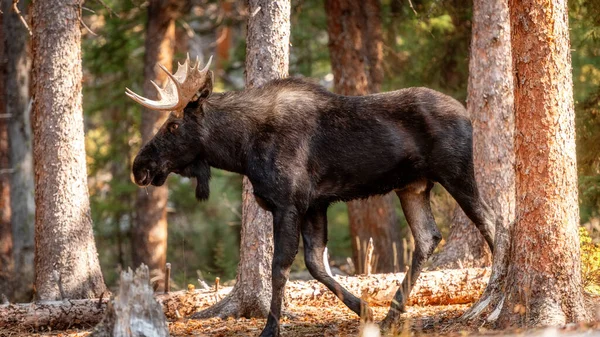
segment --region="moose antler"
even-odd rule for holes
[[[195,66],[190,66],[189,54],[186,60],[183,64],[178,64],[178,68],[175,74],[171,74],[164,66],[158,64],[160,68],[168,75],[167,80],[163,88],[162,88],[153,81],[151,82],[157,90],[159,100],[152,100],[142,97],[126,87],[126,95],[138,103],[147,108],[160,111],[171,111],[180,112],[206,83],[211,80],[209,75],[207,76],[212,59],[212,55],[204,68],[200,70],[200,63],[197,57]]]

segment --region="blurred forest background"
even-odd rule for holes
[[[106,283],[109,287],[116,285],[119,269],[132,265],[131,229],[135,219],[134,209],[139,188],[130,179],[131,162],[141,145],[140,126],[142,108],[124,95],[125,86],[141,93],[143,88],[144,46],[148,3],[141,0],[86,1],[83,12],[83,21],[87,27],[83,31],[83,89],[89,190],[96,243]],[[381,15],[384,43],[382,92],[413,86],[426,86],[448,94],[466,104],[472,3],[465,0],[383,0]],[[174,175],[169,176],[167,261],[173,265],[174,288],[182,288],[200,277],[211,282],[216,276],[228,281],[235,278],[239,254],[242,176],[214,169],[209,201],[200,203],[194,199],[194,181]],[[577,118],[577,141],[581,221],[593,241],[600,242],[600,31],[600,2],[593,0],[573,0],[569,2],[575,107]],[[248,13],[242,1],[234,2],[202,0],[192,2],[176,21],[176,60],[182,61],[187,53],[202,60],[214,54],[215,91],[238,90],[244,86],[245,32]],[[333,81],[328,45],[327,20],[323,2],[318,0],[299,0],[292,3],[290,75],[314,78],[327,87],[332,89]],[[343,266],[352,254],[346,203],[338,203],[329,209],[329,252],[332,265]],[[433,201],[434,214],[445,238],[449,230],[455,202],[441,187],[436,186]],[[404,228],[406,224],[398,203],[396,211]],[[293,271],[303,270],[305,264],[298,260]]]

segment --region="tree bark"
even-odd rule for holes
[[[365,95],[380,89],[383,78],[382,63],[382,39],[379,6],[377,0],[369,0],[365,3],[359,0],[326,0],[325,5],[327,16],[328,43],[334,79],[334,88],[336,93],[344,95]],[[366,269],[364,265],[365,249],[370,238],[374,240],[375,272],[392,272],[400,269],[402,247],[400,239],[400,231],[394,205],[394,195],[391,193],[383,196],[375,196],[365,200],[348,202],[349,221],[354,263],[357,274],[363,273]],[[395,257],[393,251],[397,252]]]
[[[530,326],[557,325],[581,321],[587,318],[582,291],[578,231],[579,223],[575,150],[575,134],[567,3],[563,0],[526,0],[510,2],[511,41],[513,55],[516,138],[516,221],[510,230],[510,246],[506,257],[495,258],[493,274],[482,300],[473,308],[468,317],[484,317],[502,327],[511,325]]]
[[[6,58],[5,90],[6,94],[6,113],[11,116],[8,120],[8,135],[10,151],[10,179],[11,191],[10,200],[15,278],[19,281],[14,283],[14,300],[29,301],[32,297],[34,277],[34,235],[35,213],[34,190],[32,144],[32,135],[30,118],[29,87],[29,80],[31,65],[30,59],[27,54],[28,32],[13,9],[11,1],[2,1],[3,28],[9,38],[5,39],[4,46]],[[20,0],[17,5],[22,15],[27,14],[27,0]]]
[[[131,235],[133,265],[136,267],[143,263],[154,273],[161,272],[166,263],[167,243],[167,206],[168,190],[167,183],[159,187],[149,186],[145,189],[139,189],[135,209],[136,215]],[[167,79],[167,75],[156,66],[160,64],[170,71],[172,70],[173,57],[175,45],[175,20],[180,14],[180,0],[150,0],[148,8],[148,18],[146,30],[144,68],[144,97],[152,97],[156,95],[156,89],[151,85],[152,80],[162,86]],[[168,118],[168,113],[142,108],[141,132],[143,145],[151,140],[155,132],[164,122]]]
[[[3,294],[12,298],[12,288],[11,281],[13,277],[12,236],[10,206],[10,181],[8,133],[8,119],[5,114],[6,108],[4,104],[0,104],[0,290],[0,295]],[[6,72],[5,53],[4,49],[0,49],[0,102],[5,102],[5,87],[4,87]],[[0,18],[0,41],[4,41],[5,37],[2,20],[4,19],[3,14]]]
[[[365,24],[365,29],[363,33],[364,46],[368,68],[369,93],[375,93],[380,92],[384,77],[383,64],[383,37],[381,15],[381,5],[380,0],[363,0],[361,8]]]
[[[498,225],[503,227],[504,234],[499,235],[504,236],[509,224],[514,219],[515,209],[514,144],[514,112],[512,64],[509,29],[509,21],[506,3],[501,0],[488,1],[474,0],[467,107],[473,123],[473,147],[476,179],[480,192],[498,217]],[[442,252],[434,257],[433,263],[436,268],[484,267],[491,264],[492,256],[482,235],[457,205],[454,214],[450,234]]]
[[[87,186],[81,89],[82,89],[81,44],[80,22],[81,14],[81,2],[77,0],[59,0],[55,1],[35,1],[32,7],[34,74],[33,93],[34,97],[33,112],[33,139],[36,200],[35,246],[35,282],[37,299],[52,300],[68,298],[95,298],[106,290],[100,268],[93,235]]]
[[[273,250],[272,214],[261,208],[256,202],[250,181],[244,176],[243,183],[242,208],[242,223],[240,249],[240,261],[238,265],[237,282],[230,295],[210,308],[195,315],[195,318],[204,318],[213,316],[226,317],[266,317],[269,312],[271,296],[271,265]],[[247,31],[246,64],[246,87],[260,86],[273,79],[287,77],[289,61],[290,17],[291,4],[289,0],[278,1],[268,0],[250,0],[248,11],[253,14],[249,17]]]

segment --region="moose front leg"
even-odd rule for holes
[[[298,213],[294,207],[290,207],[283,209],[277,209],[273,210],[273,227],[274,251],[272,265],[272,297],[270,310],[266,325],[260,336],[263,337],[279,336],[279,321],[281,313],[281,307],[285,289],[285,285],[289,276],[290,268],[298,251],[299,239],[299,218]]]

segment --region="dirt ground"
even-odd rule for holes
[[[476,327],[466,327],[458,318],[470,305],[454,305],[450,306],[411,306],[405,316],[405,323],[393,336],[403,337],[414,336],[458,337],[469,336],[538,336],[542,337],[565,336],[600,336],[600,323],[575,326],[560,329],[530,330],[494,331]],[[360,336],[361,323],[356,315],[340,303],[330,303],[316,302],[287,308],[281,322],[283,337],[301,337],[322,336],[326,337],[343,336]],[[221,337],[238,336],[242,337],[249,336],[253,337],[258,336],[265,323],[265,319],[231,319],[223,320],[215,318],[206,320],[182,320],[170,322],[169,327],[171,336],[210,336]],[[15,328],[0,330],[0,336],[20,337],[25,336],[83,337],[89,335],[90,329],[73,329],[65,331],[24,332]],[[386,307],[373,307],[376,322],[382,320],[387,311]]]

